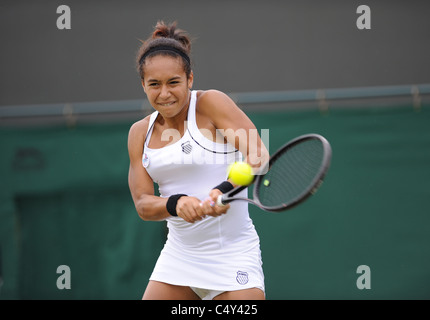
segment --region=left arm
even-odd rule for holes
[[[224,136],[226,140],[242,153],[245,157],[245,162],[249,163],[255,171],[269,160],[269,154],[261,139],[257,129],[253,123],[243,111],[236,105],[232,99],[222,92],[213,90],[203,92],[199,98],[199,112],[201,116],[208,120],[215,130],[218,129]]]
[[[254,124],[242,110],[236,105],[232,99],[222,92],[213,90],[203,92],[199,98],[199,107],[198,109],[199,117],[204,124],[205,128],[214,132],[218,129],[224,136],[226,140],[242,153],[245,157],[245,162],[249,163],[255,172],[269,160],[270,156]],[[217,197],[223,193],[217,189],[212,189],[209,195],[212,200],[216,202]]]

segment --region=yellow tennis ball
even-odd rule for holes
[[[243,162],[235,162],[229,166],[228,176],[234,184],[244,186],[246,186],[252,183],[254,179],[253,170],[251,166],[247,163]]]

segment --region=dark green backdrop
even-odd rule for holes
[[[428,106],[416,111],[410,106],[396,108],[334,109],[324,113],[317,111],[253,112],[248,114],[259,129],[270,129],[270,152],[274,151],[286,141],[298,135],[313,132],[322,134],[331,142],[333,150],[332,166],[320,191],[306,202],[290,211],[272,215],[250,206],[251,216],[260,235],[268,299],[430,299],[430,113]],[[144,222],[137,216],[127,185],[128,162],[127,135],[131,123],[80,125],[75,127],[27,128],[1,128],[0,187],[0,267],[3,283],[0,292],[0,299],[140,299],[154,264],[163,245],[166,233],[164,222]],[[71,270],[71,289],[58,290],[55,283],[60,275],[55,272],[59,265],[68,265]],[[367,265],[371,271],[371,288],[360,290],[356,286],[359,265]]]

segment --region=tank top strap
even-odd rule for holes
[[[146,135],[144,146],[147,147],[148,144],[152,135],[153,129],[154,124],[156,119],[158,115],[158,111],[154,111],[151,115],[150,118]]]
[[[224,144],[224,138],[220,132],[216,132],[217,137],[214,137],[215,141],[207,139],[198,128],[196,117],[197,99],[197,90],[193,90],[191,93],[191,97],[189,106],[187,122],[187,130],[192,139],[201,147],[206,150],[213,153],[224,153],[222,154],[236,153],[239,159],[241,155],[235,147],[228,143]]]
[[[198,91],[194,90],[191,93],[191,97],[190,101],[189,106],[187,121],[187,129],[189,130],[191,134],[195,133],[199,133],[199,131],[196,120],[196,112],[197,92]]]

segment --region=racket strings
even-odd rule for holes
[[[258,190],[258,197],[262,205],[269,207],[277,207],[293,202],[307,192],[312,188],[312,184],[320,171],[324,155],[324,149],[322,143],[317,139],[309,139],[296,144],[283,152],[273,161],[269,170],[265,176],[261,178],[261,183]]]

